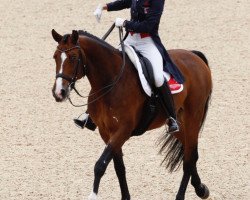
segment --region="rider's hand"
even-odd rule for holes
[[[115,26],[118,27],[123,27],[124,25],[125,20],[121,18],[116,18],[115,22]]]
[[[97,21],[100,23],[100,21],[103,9],[103,5],[101,4],[99,4],[94,13],[95,16]]]

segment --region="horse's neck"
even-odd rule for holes
[[[87,39],[82,46],[84,50],[87,62],[87,68],[86,75],[91,85],[92,90],[97,90],[113,82],[115,78],[119,73],[119,67],[121,58],[119,57],[119,53],[114,50],[108,48],[94,41],[95,40]]]

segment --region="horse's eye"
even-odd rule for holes
[[[53,58],[56,59],[57,57],[56,53],[55,55],[54,53]]]
[[[71,63],[75,63],[74,62],[76,59],[76,55],[72,54],[74,55],[69,55],[69,60]]]

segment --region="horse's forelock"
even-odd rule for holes
[[[66,44],[68,40],[68,39],[70,36],[70,34],[66,34],[64,35],[62,40],[64,44]]]

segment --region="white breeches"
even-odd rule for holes
[[[151,62],[153,68],[153,72],[155,81],[155,86],[158,87],[162,86],[164,82],[163,69],[163,59],[159,51],[155,45],[154,42],[151,37],[141,38],[140,34],[136,33],[135,32],[132,36],[129,32],[129,34],[125,41],[126,44],[133,46],[145,57]]]

